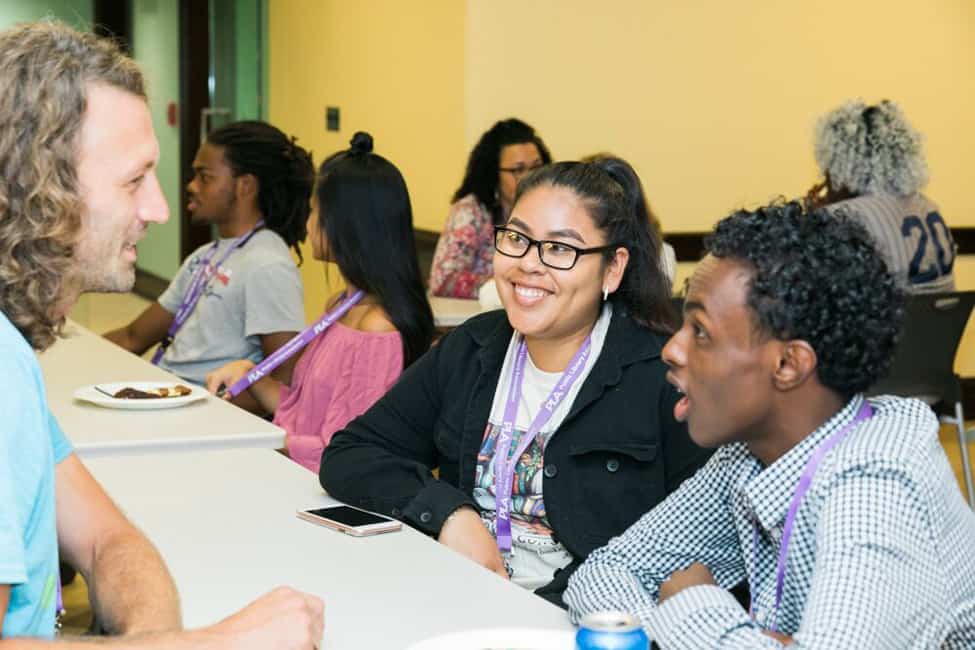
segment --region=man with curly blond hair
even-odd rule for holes
[[[900,108],[886,99],[875,105],[867,105],[858,100],[848,102],[822,117],[817,124],[815,139],[815,157],[824,175],[824,181],[810,191],[809,199],[812,206],[827,206],[830,212],[846,214],[858,221],[867,229],[890,269],[906,291],[914,293],[954,291],[953,266],[956,253],[953,238],[936,205],[920,192],[929,178],[923,151],[921,135],[911,127]]]
[[[22,25],[0,33],[0,241],[0,353],[5,361],[0,383],[0,535],[0,649],[17,636],[17,647],[41,647],[55,634],[59,552],[85,576],[97,620],[107,631],[121,636],[112,644],[127,648],[314,648],[322,636],[322,601],[286,588],[272,592],[221,623],[196,632],[183,632],[176,588],[156,549],[125,518],[81,463],[48,408],[35,352],[52,345],[72,305],[84,291],[129,291],[133,284],[137,245],[149,223],[163,223],[169,215],[155,172],[159,153],[140,70],[111,43],[54,22]],[[63,639],[63,647],[89,646]]]

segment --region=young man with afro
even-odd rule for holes
[[[867,399],[863,394],[888,368],[902,313],[900,290],[861,225],[823,211],[805,212],[797,202],[736,213],[720,222],[707,243],[708,253],[689,282],[682,327],[667,344],[662,355],[671,368],[668,378],[685,396],[675,407],[675,416],[688,422],[691,438],[702,446],[719,448],[705,467],[619,537],[593,553],[572,578],[564,597],[574,621],[592,611],[619,609],[635,615],[662,648],[972,648],[975,634],[975,516],[966,506],[938,437],[938,420],[922,401],[887,396]],[[747,612],[725,589],[746,579],[750,586],[751,606]]]

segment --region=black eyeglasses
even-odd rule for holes
[[[542,167],[543,163],[539,162],[529,166],[505,167],[498,167],[499,171],[510,173],[517,179],[530,173]]]
[[[495,249],[503,255],[514,258],[523,258],[532,247],[537,247],[541,263],[551,268],[562,270],[572,269],[581,255],[603,252],[617,248],[619,244],[612,244],[589,248],[579,248],[559,241],[545,240],[535,240],[515,230],[504,227],[495,227]]]

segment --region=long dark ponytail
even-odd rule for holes
[[[276,127],[261,121],[242,121],[229,124],[210,133],[206,139],[210,143],[223,148],[225,158],[236,176],[252,173],[258,180],[258,204],[267,228],[278,234],[297,254],[300,262],[303,258],[298,244],[306,238],[306,225],[310,208],[309,203],[314,180],[314,168],[310,153]]]
[[[661,269],[659,255],[661,244],[644,210],[638,208],[644,204],[640,179],[630,165],[620,158],[608,157],[591,162],[559,162],[543,167],[522,180],[518,187],[515,202],[535,188],[546,185],[570,189],[583,201],[594,223],[604,234],[608,244],[618,244],[629,251],[629,260],[619,287],[610,297],[611,301],[620,305],[636,320],[645,326],[661,334],[671,334],[676,320],[671,300],[670,284]],[[606,260],[612,259],[613,250],[605,253]]]
[[[372,152],[373,141],[369,133],[357,132],[352,139],[350,149],[328,158],[320,168],[315,196],[319,209],[319,223],[325,237],[330,255],[347,281],[378,298],[403,340],[404,368],[417,359],[430,347],[434,329],[433,315],[423,287],[415,246],[410,198],[403,176],[391,162]]]

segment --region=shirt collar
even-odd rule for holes
[[[771,465],[761,471],[743,487],[742,491],[747,503],[763,529],[769,531],[783,522],[802,473],[814,451],[833,433],[852,421],[856,415],[863,401],[862,395],[855,395],[843,408]],[[758,465],[758,460],[753,457],[753,461]]]

